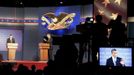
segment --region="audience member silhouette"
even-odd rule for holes
[[[107,25],[103,23],[102,22],[102,16],[100,15],[96,15],[96,23],[94,23],[92,30],[92,57],[93,55],[92,59],[93,57],[93,62],[97,62],[97,57],[96,57],[98,50],[99,47],[103,46],[107,46],[108,44],[108,40],[107,36],[108,34]]]
[[[16,72],[17,75],[25,75],[26,72],[28,74],[26,75],[30,75],[30,71],[27,66],[25,66],[22,64],[21,63],[18,67],[18,68]]]
[[[43,75],[43,71],[41,70],[37,70],[35,74],[36,75]]]
[[[9,63],[5,64],[7,65],[3,65],[3,68],[0,75],[14,75],[15,74],[12,68],[13,66]]]
[[[108,26],[111,28],[111,31],[109,39],[111,47],[112,46],[125,46],[126,41],[127,37],[125,33],[126,29],[125,24],[121,22],[122,18],[121,14],[120,16],[119,14],[116,19],[117,20],[112,20],[110,21]]]
[[[47,62],[48,66],[44,67],[43,71],[44,75],[54,75],[55,73],[55,62],[52,60],[50,60]]]
[[[62,42],[60,46],[58,51],[56,52],[55,59],[55,66],[56,70],[55,68],[56,72],[58,72],[58,75],[60,74],[63,75],[63,74],[66,75],[70,75],[70,72],[71,74],[73,70],[74,72],[74,68],[75,69],[77,65],[78,51],[76,47],[72,41],[74,41],[72,39],[65,36],[63,36]]]
[[[32,64],[30,74],[33,75],[35,75],[36,71],[36,67],[37,66],[33,65]]]

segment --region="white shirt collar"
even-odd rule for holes
[[[113,57],[112,55],[112,59],[115,66],[116,65],[117,57]]]

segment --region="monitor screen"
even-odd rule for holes
[[[100,47],[99,50],[99,65],[102,66],[112,66],[110,67],[115,66],[121,66],[128,67],[132,67],[132,48],[124,47]]]

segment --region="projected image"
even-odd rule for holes
[[[40,7],[39,10],[39,21],[38,19],[39,25],[39,31],[41,35],[45,33],[50,33],[54,36],[70,35],[73,34],[78,34],[80,33],[76,31],[76,26],[80,24],[81,20],[82,17],[82,19],[88,17],[93,17],[93,5],[91,4],[87,5],[80,6],[80,5],[71,6],[67,6],[51,7]]]
[[[75,17],[75,13],[69,13],[61,12],[60,15],[56,16],[55,13],[50,13],[52,12],[44,14],[41,18],[42,22],[42,25],[49,25],[46,27],[50,30],[55,30],[68,28],[73,21],[73,17]]]
[[[99,65],[102,66],[112,66],[127,67],[132,67],[132,48],[120,48],[114,47],[116,48],[112,47],[111,48],[109,47],[103,47],[99,48]]]

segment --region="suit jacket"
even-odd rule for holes
[[[111,56],[108,60],[107,58],[106,65],[107,66],[114,66],[114,64]],[[118,57],[117,56],[116,62],[116,66],[124,66],[120,63],[122,59],[123,58]]]
[[[7,43],[15,43],[15,38],[12,38],[12,42],[9,37],[7,40]]]

